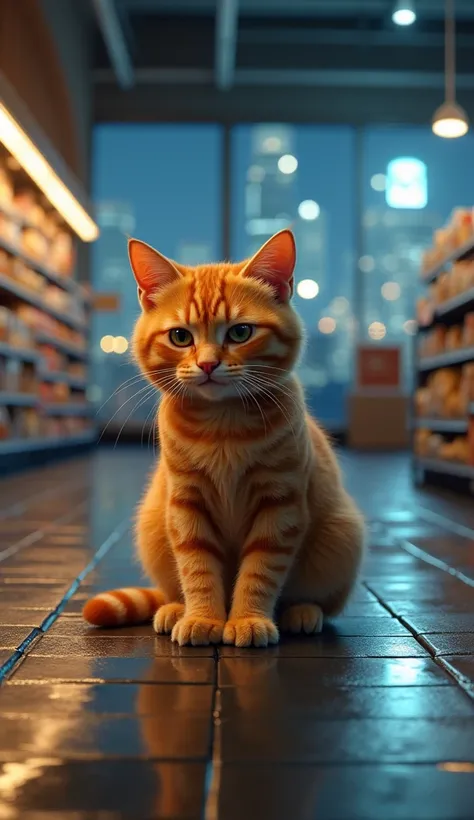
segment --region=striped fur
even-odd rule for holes
[[[165,602],[162,594],[156,590],[140,588],[124,588],[101,593],[88,601],[84,606],[83,615],[87,622],[95,626],[118,626],[128,624],[137,624],[151,621],[159,607]]]
[[[136,539],[142,564],[164,599],[153,620],[157,633],[170,633],[177,644],[205,644],[222,641],[240,646],[264,646],[278,641],[280,627],[294,633],[320,631],[323,615],[340,612],[353,586],[363,553],[364,529],[361,516],[342,486],[339,468],[327,438],[306,411],[303,392],[293,372],[302,346],[302,329],[290,302],[295,261],[294,239],[288,230],[274,236],[250,261],[234,265],[221,264],[187,268],[170,261],[136,239],[130,241],[130,259],[137,281],[143,310],[134,334],[134,354],[144,374],[163,393],[159,411],[160,459],[138,512]],[[242,342],[234,340],[234,325],[244,325],[249,336]],[[171,330],[178,328],[187,346],[175,346]],[[218,363],[209,380],[201,364]]]

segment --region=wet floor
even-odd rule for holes
[[[106,631],[89,629],[79,617],[83,602],[97,590],[143,582],[131,545],[131,516],[152,462],[150,453],[127,449],[105,449],[86,457],[11,476],[0,482],[0,745],[0,820],[215,820],[472,820],[474,797],[474,509],[471,501],[411,490],[408,460],[403,456],[363,456],[340,454],[348,484],[369,518],[371,550],[361,582],[343,616],[328,624],[320,637],[288,640],[269,650],[223,648],[179,648],[154,634],[151,626]]]

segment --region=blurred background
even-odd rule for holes
[[[468,127],[474,112],[474,3],[470,0],[405,0],[17,0],[0,7],[0,469],[104,441],[149,441],[156,401],[142,400],[128,341],[138,312],[135,286],[126,255],[126,236],[137,236],[183,264],[197,264],[223,258],[243,259],[287,224],[295,230],[298,249],[295,304],[307,331],[307,349],[299,370],[312,412],[334,436],[359,449],[413,449],[415,481],[445,476],[470,490],[474,479],[473,375],[474,347],[474,275],[473,270],[474,138]]]

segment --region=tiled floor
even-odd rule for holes
[[[472,820],[474,801],[474,510],[469,502],[411,490],[408,461],[402,456],[341,456],[349,484],[370,519],[371,551],[362,582],[344,614],[316,638],[288,641],[271,650],[181,649],[154,636],[151,626],[107,631],[89,630],[79,617],[83,601],[96,590],[134,583],[141,576],[133,557],[129,528],[132,512],[151,462],[147,452],[103,450],[92,456],[13,476],[0,482],[0,770],[0,820],[217,820]]]

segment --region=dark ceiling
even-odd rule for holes
[[[368,119],[423,121],[432,105],[442,101],[444,61],[444,0],[414,0],[418,20],[411,27],[398,27],[390,19],[395,0],[91,0],[97,19],[94,64],[97,119],[214,119],[228,121],[239,119],[283,119],[364,121]],[[474,102],[474,0],[457,0],[457,85],[460,101],[472,110]]]

